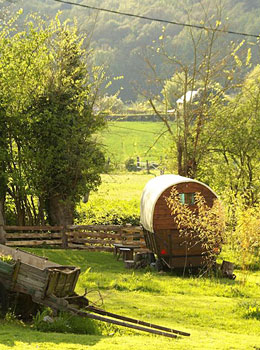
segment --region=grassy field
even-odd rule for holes
[[[114,349],[118,350],[143,349],[144,346],[151,350],[164,349],[188,350],[192,349],[205,350],[258,350],[260,346],[260,320],[255,318],[245,318],[246,314],[252,305],[260,300],[260,272],[251,272],[248,276],[246,284],[242,283],[243,277],[240,272],[236,271],[238,277],[235,281],[213,278],[185,278],[167,274],[160,274],[147,270],[139,271],[125,270],[121,261],[116,261],[111,253],[98,253],[90,252],[34,249],[33,252],[46,256],[51,260],[65,265],[70,264],[80,266],[82,271],[77,288],[77,292],[82,293],[86,287],[88,290],[99,289],[104,297],[104,306],[107,310],[181,330],[191,332],[191,337],[180,337],[175,340],[114,327],[103,335],[85,335],[50,333],[43,333],[33,330],[28,326],[19,325],[11,323],[1,323],[0,332],[0,350],[34,350],[38,349],[51,350],[57,350]],[[95,299],[95,294],[90,294],[90,298]]]
[[[138,173],[134,174],[130,173],[120,174],[106,174],[102,175],[102,183],[97,192],[90,192],[89,203],[80,203],[77,208],[78,218],[78,223],[92,223],[92,220],[97,219],[99,223],[108,223],[108,221],[114,218],[121,218],[130,224],[132,219],[137,223],[138,223],[140,212],[140,203],[142,192],[147,182],[159,172],[154,170],[151,174],[146,174]]]
[[[180,337],[176,340],[133,331],[113,326],[103,327],[102,332],[98,335],[69,334],[41,332],[34,330],[28,325],[19,324],[15,321],[4,322],[0,320],[0,350],[84,350],[88,349],[99,350],[127,350],[142,349],[146,347],[150,350],[164,349],[189,350],[260,350],[260,271],[249,272],[246,276],[240,270],[236,270],[237,279],[234,281],[212,277],[197,278],[193,277],[181,277],[169,274],[160,274],[149,269],[137,271],[125,269],[122,261],[116,261],[111,253],[88,252],[67,250],[35,249],[30,251],[40,255],[47,256],[50,260],[61,264],[80,266],[82,271],[76,289],[79,294],[84,293],[85,288],[94,293],[90,293],[89,298],[94,301],[98,300],[97,290],[101,291],[104,301],[104,308],[109,311],[185,331],[190,332],[191,337]],[[110,212],[116,216],[124,212],[139,215],[140,198],[144,187],[148,180],[157,174],[122,174],[118,175],[102,175],[103,182],[98,192],[90,194],[89,203],[83,204],[78,208],[80,215],[84,216],[85,212],[97,211],[101,219],[105,212]],[[224,248],[222,258],[231,259]]]
[[[151,161],[160,162],[160,157],[164,158],[167,153],[166,150],[169,145],[169,138],[167,133],[159,138],[158,142],[154,144],[157,139],[165,129],[164,123],[160,122],[109,122],[107,128],[100,136],[100,140],[106,147],[106,151],[107,157],[110,157],[112,163],[118,165],[123,165],[126,160],[130,158],[136,158],[138,155],[143,163],[147,160]]]

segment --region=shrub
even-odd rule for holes
[[[14,261],[11,255],[6,255],[0,254],[0,260],[4,262],[12,265],[14,262]]]
[[[92,319],[84,318],[66,313],[62,312],[56,317],[52,317],[52,312],[48,307],[42,312],[38,312],[33,319],[33,323],[32,327],[39,331],[48,332],[70,333],[83,334],[100,334],[100,331],[96,323]]]
[[[259,268],[260,242],[260,205],[252,207],[245,207],[239,202],[236,207],[236,219],[237,221],[235,229],[232,235],[234,249],[235,249],[242,268],[244,271],[254,266]]]
[[[130,159],[126,160],[125,164],[125,168],[129,171],[133,172],[138,170],[136,163],[135,165],[135,160],[132,158],[128,158]]]
[[[206,266],[210,268],[215,261],[215,256],[220,253],[221,247],[224,241],[225,231],[225,224],[224,213],[220,202],[216,199],[212,207],[208,206],[203,196],[199,193],[195,193],[195,199],[196,211],[192,210],[187,204],[182,204],[180,200],[179,193],[174,186],[170,195],[166,200],[167,204],[170,209],[181,235],[186,238],[190,245],[190,246],[201,245],[204,252]]]

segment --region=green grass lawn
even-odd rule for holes
[[[157,142],[155,142],[160,135],[165,131],[165,125],[161,122],[117,122],[108,122],[108,126],[106,130],[102,131],[100,138],[101,142],[106,146],[106,151],[107,157],[109,157],[114,164],[119,164],[123,165],[128,158],[135,158],[139,156],[141,161],[145,162],[146,160],[158,162],[160,161],[160,157],[164,158],[169,144],[169,137],[167,133],[160,137]]]
[[[80,203],[77,207],[78,218],[76,223],[83,224],[81,223],[89,224],[93,222],[92,219],[97,219],[99,223],[110,223],[112,218],[116,219],[122,217],[128,223],[132,223],[131,218],[135,218],[135,224],[138,224],[140,212],[140,202],[143,190],[147,182],[157,174],[159,173],[154,171],[150,174],[137,173],[113,174],[102,174],[102,183],[96,192],[90,192],[89,203]]]
[[[210,278],[180,277],[168,274],[159,274],[149,270],[136,271],[124,269],[122,261],[116,261],[111,253],[104,253],[42,249],[34,249],[33,252],[46,256],[51,260],[65,265],[69,264],[80,266],[82,271],[77,287],[77,292],[82,293],[85,289],[92,290],[100,290],[104,299],[104,308],[110,311],[181,330],[191,332],[191,337],[180,337],[176,340],[129,330],[122,328],[111,327],[111,331],[103,335],[84,335],[49,333],[43,333],[33,330],[28,326],[17,325],[8,323],[1,323],[0,332],[0,349],[31,350],[41,349],[54,350],[73,349],[77,350],[94,349],[141,349],[145,346],[149,349],[156,350],[160,348],[188,350],[193,349],[210,349],[229,350],[234,349],[249,350],[256,350],[260,348],[260,320],[255,318],[244,318],[246,306],[260,301],[260,271],[250,272],[247,278],[247,282],[243,284],[243,277],[240,271],[235,271],[238,278],[234,281],[224,279]],[[97,294],[93,291],[88,297],[93,300],[97,300]]]

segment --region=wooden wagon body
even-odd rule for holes
[[[41,303],[41,301],[50,296],[60,298],[68,297],[74,294],[74,290],[81,270],[77,267],[71,266],[64,266],[51,262],[46,259],[27,252],[0,245],[0,255],[11,257],[9,262],[7,262],[0,260],[0,282],[5,289],[9,291],[21,293],[31,296],[33,301]]]
[[[204,263],[204,257],[205,251],[200,243],[192,244],[192,237],[188,243],[187,237],[183,237],[180,233],[168,206],[166,200],[170,195],[172,188],[175,187],[179,193],[181,201],[189,206],[193,210],[195,210],[194,197],[197,192],[201,193],[210,207],[212,205],[217,196],[208,186],[198,181],[180,176],[176,175],[162,175],[150,180],[147,184],[143,192],[141,203],[141,223],[144,229],[144,234],[147,247],[156,254],[158,259],[168,268],[201,267]]]

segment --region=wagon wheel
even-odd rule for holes
[[[0,283],[0,315],[3,316],[5,315],[8,309],[8,293],[6,289],[2,283]]]

